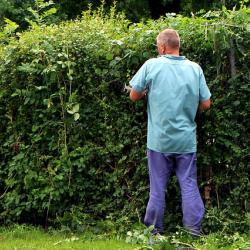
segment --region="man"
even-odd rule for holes
[[[182,200],[183,224],[185,228],[195,235],[200,235],[201,224],[204,214],[204,206],[199,191],[197,183],[196,154],[196,127],[195,118],[197,111],[201,112],[210,107],[210,92],[207,86],[202,69],[199,65],[179,55],[180,41],[178,33],[172,29],[166,29],[159,33],[157,37],[157,46],[160,56],[156,58],[148,59],[135,75],[130,82],[132,88],[130,92],[130,100],[135,101],[140,99],[147,94],[148,98],[148,117],[147,150],[150,182],[150,195],[145,215],[144,222],[147,226],[154,225],[156,234],[164,231],[165,191],[172,171],[175,171],[181,190]]]

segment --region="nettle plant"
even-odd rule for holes
[[[10,39],[7,44],[0,46],[0,152],[1,159],[0,166],[0,219],[6,223],[13,221],[38,223],[46,226],[57,218],[62,218],[66,212],[68,218],[72,207],[79,207],[83,213],[97,220],[110,216],[139,221],[143,215],[148,195],[148,180],[146,154],[146,100],[135,103],[130,102],[124,87],[138,69],[148,58],[157,56],[155,38],[159,31],[167,27],[178,29],[182,39],[182,54],[199,63],[203,68],[213,96],[213,107],[201,117],[197,117],[199,146],[198,144],[199,181],[204,200],[208,208],[217,207],[220,212],[231,213],[227,208],[231,206],[237,219],[247,210],[249,183],[247,177],[248,165],[249,139],[246,135],[248,127],[247,123],[249,84],[249,31],[247,27],[249,9],[244,8],[239,11],[224,10],[201,17],[190,18],[178,16],[168,16],[155,21],[134,24],[124,18],[122,14],[116,13],[114,8],[106,15],[102,8],[97,11],[86,11],[80,19],[55,25],[35,25],[15,38]],[[168,192],[168,204],[170,215],[165,218],[170,228],[174,228],[181,218],[178,185],[174,178]],[[216,223],[205,224],[206,230],[218,228]],[[241,231],[246,229],[243,222]]]

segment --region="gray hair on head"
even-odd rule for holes
[[[172,49],[179,49],[180,47],[180,39],[179,35],[176,30],[172,29],[165,29],[158,34],[157,39],[157,44],[160,45],[168,47]]]

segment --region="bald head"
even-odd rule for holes
[[[161,48],[166,48],[170,51],[178,51],[180,47],[180,39],[178,34],[177,31],[176,31],[172,29],[166,29],[164,30],[158,34],[157,39],[157,43],[158,49]]]

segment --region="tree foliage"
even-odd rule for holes
[[[201,10],[217,10],[224,6],[231,9],[235,6],[238,10],[242,4],[247,4],[249,0],[207,0],[165,0],[128,0],[124,1],[116,1],[116,6],[119,11],[123,11],[128,19],[134,22],[138,22],[142,19],[146,19],[151,18],[156,19],[168,13],[180,13],[188,16]],[[24,19],[27,17],[29,18],[33,16],[28,9],[30,8],[34,9],[38,4],[53,2],[50,0],[22,0],[24,1],[16,0],[0,0],[0,24],[4,24],[4,18],[7,18],[17,23],[22,29],[26,29],[28,25],[27,21]],[[82,1],[74,0],[54,0],[55,6],[58,12],[51,21],[57,22],[60,20],[70,20],[81,16],[82,11],[87,11],[90,5],[92,9],[96,9],[105,2],[106,8],[107,10],[114,5],[115,0],[80,0]]]
[[[157,56],[155,45],[155,38],[159,31],[168,26],[179,30],[182,41],[182,53],[190,59],[200,63],[203,68],[213,96],[213,107],[202,117],[197,117],[198,129],[198,149],[199,181],[204,200],[209,209],[204,224],[206,230],[246,230],[245,214],[248,210],[249,181],[247,175],[249,168],[249,139],[248,135],[249,92],[249,9],[245,8],[238,11],[211,12],[202,17],[191,18],[169,15],[156,21],[150,20],[145,23],[134,24],[127,20],[113,8],[107,16],[102,8],[97,11],[85,11],[81,19],[55,25],[45,26],[34,25],[31,30],[10,38],[8,44],[0,44],[0,215],[0,221],[7,223],[12,221],[37,223],[45,225],[57,221],[71,226],[84,227],[84,224],[102,218],[114,218],[121,222],[141,219],[144,213],[148,192],[147,162],[145,153],[146,147],[146,102],[131,103],[124,90],[124,86],[144,61],[153,56]],[[169,187],[168,204],[170,215],[165,218],[169,228],[174,227],[181,217],[177,179],[173,179]],[[221,221],[227,223],[226,229]]]

